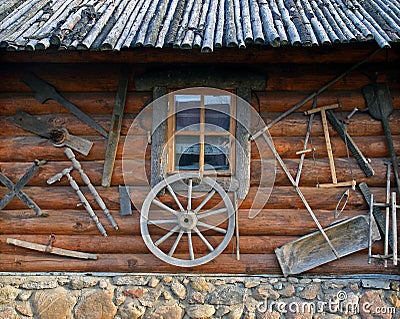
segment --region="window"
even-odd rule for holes
[[[235,101],[230,94],[223,94],[215,95],[215,92],[202,92],[200,95],[198,91],[196,92],[185,92],[185,94],[171,94],[169,100],[167,131],[168,163],[168,173],[173,173],[179,171],[199,171],[205,173],[215,172],[219,175],[231,175],[235,169],[235,129],[236,125],[235,118]]]

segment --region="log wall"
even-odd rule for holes
[[[0,61],[0,170],[15,183],[36,158],[48,161],[23,189],[45,212],[38,218],[16,197],[0,212],[0,271],[52,271],[171,272],[228,273],[281,274],[274,252],[275,248],[317,229],[314,223],[281,168],[277,165],[275,184],[269,201],[260,208],[253,201],[260,177],[260,154],[252,148],[250,192],[240,207],[241,260],[237,261],[234,253],[234,238],[223,253],[213,261],[199,267],[188,269],[174,267],[159,260],[148,251],[141,237],[138,212],[134,210],[132,216],[120,216],[118,185],[123,184],[122,167],[122,150],[126,135],[135,117],[152,96],[152,92],[137,92],[134,86],[134,77],[144,72],[180,67],[174,61],[174,53],[167,53],[163,64],[142,63],[132,55],[127,59],[113,55],[109,60],[101,53],[87,53],[81,61],[75,53],[16,55],[14,61],[7,52]],[[304,52],[290,49],[286,60],[277,53],[276,57],[269,51],[254,58],[254,64],[244,63],[242,51],[226,56],[224,62],[230,64],[229,68],[262,72],[268,79],[265,91],[252,92],[252,105],[267,123],[360,60],[368,51],[350,47],[342,50],[345,57],[319,52],[311,54],[308,59],[303,56]],[[88,156],[76,155],[120,227],[118,231],[113,230],[101,210],[95,210],[110,236],[103,238],[83,207],[79,205],[76,195],[65,179],[52,186],[46,184],[47,179],[70,165],[62,149],[53,147],[50,142],[16,127],[7,121],[7,116],[13,115],[18,110],[23,110],[54,125],[66,126],[72,134],[85,137],[95,143]],[[57,88],[66,97],[108,130],[118,82],[120,65],[127,60],[132,71],[115,167],[110,188],[100,187],[106,144],[106,140],[67,111],[52,99],[41,105],[34,97],[31,89],[20,81],[26,72],[31,71]],[[345,116],[356,106],[361,109],[366,107],[361,91],[372,79],[389,84],[394,110],[390,120],[395,149],[400,157],[400,70],[398,66],[398,48],[377,54],[377,56],[339,81],[318,98],[318,106],[340,102]],[[353,177],[359,182],[366,181],[379,201],[385,200],[386,170],[385,162],[389,160],[388,149],[380,122],[372,119],[369,114],[359,112],[348,121],[348,131],[366,157],[370,159],[376,175],[367,179],[352,157],[348,160],[345,146],[334,130],[330,129],[338,180],[349,180]],[[311,133],[312,145],[317,149],[314,158],[307,154],[300,184],[302,190],[322,225],[326,226],[335,221],[333,214],[336,205],[345,188],[316,189],[316,183],[330,183],[330,173],[320,117],[316,115]],[[294,152],[302,149],[308,118],[302,112],[312,107],[310,102],[271,128],[270,132],[277,150],[285,161],[292,175],[296,174],[299,158]],[[377,262],[368,265],[366,250],[314,269],[308,273],[327,274],[370,273],[399,273],[398,268],[391,267],[385,268]],[[98,254],[98,261],[83,261],[63,258],[13,247],[5,243],[8,236],[46,245],[50,234],[56,234],[55,247],[84,251]],[[341,217],[345,218],[367,213],[368,209],[359,189],[351,191],[349,201]],[[144,186],[146,177],[139,173],[130,183]],[[249,219],[249,209],[256,207],[262,209],[255,219]],[[221,56],[211,55],[205,64],[212,65],[222,60]],[[144,131],[143,136],[134,147],[146,147],[147,139]],[[382,241],[373,244],[374,253],[382,252]],[[193,62],[189,53],[186,60],[179,51],[179,62]],[[0,199],[9,191],[0,184]],[[149,151],[145,162],[150,161]]]

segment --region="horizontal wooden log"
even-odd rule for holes
[[[359,183],[365,181],[369,186],[382,187],[386,187],[386,177],[387,165],[384,164],[390,159],[374,158],[371,159],[371,164],[375,172],[374,176],[367,178],[354,159],[350,157],[350,162],[345,158],[335,158],[335,163],[336,173],[339,180],[354,179]],[[122,169],[122,159],[115,162],[111,185],[115,186],[124,184],[129,185],[142,186],[149,185],[150,161],[130,160],[126,167],[135,174],[128,174],[125,179]],[[318,183],[328,183],[332,182],[330,172],[329,163],[328,159],[312,159],[310,154],[306,156],[301,173],[301,186],[314,186]],[[49,161],[46,165],[42,166],[34,176],[28,182],[27,186],[47,186],[46,180],[60,172],[65,168],[70,166],[72,162],[66,161]],[[3,174],[16,183],[32,164],[25,162],[0,162],[0,168]],[[82,168],[89,177],[93,185],[100,186],[103,169],[103,161],[81,161]],[[262,168],[261,160],[253,159],[250,166],[251,176],[251,185],[254,186],[262,185],[263,186],[271,184],[271,179],[261,178]],[[290,182],[280,165],[274,159],[264,162],[269,167],[275,163],[276,172],[274,186],[291,186]],[[296,176],[299,163],[299,158],[295,159],[285,159],[285,163],[292,176]],[[65,178],[56,183],[57,186],[65,186],[69,185],[69,181]],[[85,185],[77,173],[72,173],[79,185]],[[393,185],[395,184],[393,173],[391,177]]]
[[[143,254],[150,253],[141,236],[126,235],[122,236],[118,235],[109,236],[106,238],[100,235],[79,235],[56,235],[56,239],[52,242],[54,247],[97,254]],[[242,236],[240,242],[240,249],[242,254],[261,254],[259,253],[273,254],[275,248],[279,247],[290,241],[297,239],[297,236]],[[17,239],[45,245],[49,244],[49,236],[43,235],[25,235],[12,234],[8,235],[0,235],[0,249],[2,254],[14,254],[16,251],[14,246],[7,244],[6,240],[11,237]],[[210,252],[198,236],[193,236],[193,245],[195,253],[202,254],[207,254]],[[182,238],[176,250],[176,254],[184,254],[188,252],[188,246],[186,238]],[[223,236],[206,236],[207,240],[215,247],[217,243],[221,243]],[[160,248],[165,251],[173,245],[175,238],[172,237],[163,243]],[[234,236],[224,251],[227,254],[232,253],[235,240]],[[16,252],[26,252],[28,255],[28,250],[20,249]]]
[[[69,272],[133,272],[138,273],[143,272],[172,273],[211,273],[218,274],[223,273],[226,269],[229,273],[236,274],[281,274],[280,268],[274,254],[241,254],[241,260],[238,262],[233,254],[223,254],[206,264],[198,267],[182,268],[170,265],[149,254],[98,254],[98,261],[84,261],[68,258],[64,258],[32,252],[28,255],[25,253],[10,255],[4,255],[0,261],[0,271],[5,272],[52,272],[56,271]],[[382,266],[377,266],[378,260],[368,265],[366,252],[351,255],[313,269],[307,272],[307,274],[358,274],[373,273],[392,274],[396,270],[395,266],[391,265],[386,268]]]
[[[323,46],[313,47],[291,47],[285,46],[271,50],[268,48],[264,49],[258,46],[249,47],[244,50],[237,50],[230,48],[217,48],[214,52],[205,54],[198,50],[194,49],[190,50],[190,54],[185,50],[149,48],[145,47],[132,50],[114,51],[64,51],[50,48],[45,51],[25,51],[11,52],[3,51],[0,57],[0,61],[12,63],[40,62],[61,63],[159,63],[160,61],[172,63],[193,63],[197,64],[206,63],[228,64],[237,63],[243,64],[276,63],[356,63],[362,60],[377,48],[374,43],[364,43],[342,44],[336,44],[328,48]],[[392,62],[399,59],[399,55],[398,50],[392,49],[386,49],[379,52],[368,61],[374,62]]]
[[[85,64],[53,64],[39,63],[34,65],[24,64],[3,64],[0,77],[7,79],[0,88],[0,92],[31,92],[31,89],[21,82],[26,73],[30,71],[57,88],[61,92],[78,92],[83,89],[88,92],[115,92],[118,84],[120,65],[91,63]],[[268,78],[266,89],[270,91],[280,90],[287,91],[316,91],[328,82],[337,77],[349,69],[353,65],[343,64],[327,64],[323,65],[313,64],[270,64],[257,66],[256,72],[263,74]],[[353,71],[330,87],[333,90],[358,90],[371,82],[370,78],[364,74],[377,74],[377,82],[391,82],[391,87],[399,89],[399,85],[392,80],[398,73],[395,64],[385,63],[369,63],[362,66],[362,72]],[[129,92],[135,89],[133,78],[148,72],[144,65],[136,65],[132,72],[128,88]],[[250,71],[247,67],[246,71]]]
[[[276,137],[286,137],[305,136],[309,119],[310,117],[298,112],[290,115],[273,126],[269,131],[270,135]],[[380,136],[384,135],[381,122],[374,119],[368,114],[358,113],[349,120],[345,120],[348,124],[347,131],[351,137],[362,136]],[[71,134],[84,136],[87,135],[96,135],[96,132],[74,116],[69,114],[65,114],[55,113],[56,114],[35,115],[39,120],[44,121],[55,127],[60,126],[66,127]],[[129,114],[125,113],[121,129],[121,135],[141,135],[146,136],[151,129],[151,117],[141,115],[138,119],[134,114]],[[0,136],[34,136],[34,134],[17,127],[5,117],[0,117]],[[389,124],[391,129],[392,135],[400,135],[400,110],[395,110],[389,119]],[[313,136],[323,136],[323,130],[320,116],[314,118],[311,135]],[[109,128],[111,115],[93,115],[95,121],[105,128]],[[276,113],[264,112],[261,116],[266,125],[279,116],[282,113]],[[328,124],[330,136],[338,136],[337,132]],[[336,112],[338,119],[344,118],[349,112],[344,113]],[[263,125],[258,124],[258,127]]]
[[[0,93],[0,103],[1,107],[0,111],[0,115],[11,115],[15,114],[16,110],[22,110],[34,114],[69,114],[69,111],[54,100],[49,100],[42,104],[34,98],[33,92],[23,92],[17,93],[13,91],[5,93]],[[88,114],[106,114],[111,115],[115,102],[116,92],[62,92],[62,94],[65,98],[78,107],[84,112]],[[126,104],[124,111],[127,114],[135,114],[139,113],[141,109],[151,101],[151,96],[150,92],[139,92],[131,91],[127,93]]]
[[[41,209],[48,210],[72,209],[80,203],[79,199],[72,188],[68,186],[50,186],[46,188],[42,187],[24,187],[24,192],[34,200],[38,204]],[[265,202],[255,200],[255,195],[262,196],[263,190],[256,187],[251,187],[249,192],[245,199],[241,204],[241,208],[262,208],[264,207],[274,209],[292,209],[303,208],[303,205],[299,197],[292,187],[288,186],[277,186],[272,189],[271,196],[266,198],[269,202]],[[337,203],[344,190],[340,188],[329,189],[312,187],[301,187],[301,190],[311,206],[321,209],[334,209]],[[103,188],[97,187],[98,192],[105,202],[108,208],[114,210],[119,208],[119,196],[118,187]],[[139,186],[134,190],[131,189],[131,195],[134,201],[140,202],[148,195],[148,188]],[[364,199],[358,191],[354,193],[354,198],[348,205],[353,208],[358,208],[364,205]],[[26,205],[15,197],[6,207],[9,209],[25,209]],[[384,188],[372,188],[377,198],[385,198],[384,193]],[[86,195],[90,203],[92,200],[88,187],[81,187],[81,191]],[[174,200],[170,195],[166,195],[161,198],[165,203],[173,204]],[[6,194],[8,189],[3,186],[0,190],[0,198]],[[215,205],[216,203],[212,198],[209,205]],[[93,203],[95,210],[98,204]],[[325,201],[321,204],[321,198]]]
[[[35,217],[33,212],[27,209],[21,209],[19,210],[2,210],[0,213],[0,233],[10,235],[20,234],[33,235],[48,235],[51,233],[58,235],[75,235],[79,236],[100,235],[94,223],[88,214],[83,210],[76,210],[69,209],[61,210],[44,210],[44,216],[40,217]],[[314,231],[318,229],[308,212],[304,207],[299,209],[240,209],[239,214],[240,234],[243,236],[301,236]],[[104,215],[100,210],[94,210],[106,229],[109,236],[137,236],[141,235],[139,222],[140,216],[138,212],[134,210],[132,216],[121,216],[117,210],[112,210],[111,213],[120,228],[117,231],[113,229]],[[322,226],[325,227],[335,221],[334,208],[325,210],[321,209],[314,209],[314,212]],[[368,213],[368,208],[351,209],[348,205],[342,214],[340,218],[347,218]],[[163,233],[165,229],[154,229],[154,234]]]
[[[49,140],[35,136],[20,136],[18,137],[2,137],[0,145],[0,162],[6,162],[10,161],[14,162],[33,161],[36,159],[45,159],[49,161],[62,161],[66,159],[62,148],[55,148]],[[150,158],[150,149],[148,143],[148,139],[144,136],[129,136],[129,142],[125,145],[126,138],[122,136],[117,149],[116,159],[121,160],[124,148],[126,146],[125,158],[130,158],[140,160]],[[383,136],[367,136],[363,137],[353,137],[354,141],[366,158],[386,158],[390,156],[385,137]],[[304,137],[272,137],[276,149],[282,158],[298,158],[296,151],[303,149]],[[87,157],[77,154],[78,160],[104,160],[107,140],[98,136],[86,136],[86,138],[94,143],[92,148]],[[257,143],[253,142],[251,147],[252,159],[259,159],[261,152],[262,159],[269,159],[274,157],[268,146],[261,138]],[[327,158],[327,154],[325,140],[323,137],[313,137],[308,146],[315,148],[314,156],[317,158]],[[331,141],[334,158],[347,158],[346,146],[342,139],[337,136],[332,136]],[[397,152],[397,156],[400,156],[400,135],[393,135],[394,148]],[[147,152],[142,151],[147,149]]]

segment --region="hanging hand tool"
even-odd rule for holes
[[[335,208],[334,218],[338,218],[341,214],[346,206],[347,203],[349,198],[350,191],[348,188],[342,195],[339,200]]]
[[[95,213],[84,195],[80,189],[78,185],[70,173],[74,168],[75,167],[71,166],[58,173],[47,180],[47,183],[50,185],[56,182],[56,181],[60,181],[63,176],[66,176],[71,186],[78,196],[82,204],[83,205],[90,216],[95,223],[101,234],[105,237],[107,237],[107,235],[106,231]]]
[[[35,91],[35,97],[39,102],[43,104],[46,100],[52,99],[58,102],[76,116],[80,120],[94,129],[99,133],[106,138],[109,136],[105,129],[92,118],[77,107],[60,94],[55,88],[32,73],[28,73],[22,81],[28,85],[31,89]]]
[[[86,156],[88,155],[93,144],[92,142],[83,138],[70,134],[66,128],[62,127],[54,127],[50,126],[47,122],[36,119],[35,117],[23,111],[18,110],[15,115],[7,118],[8,121],[21,128],[25,130],[50,140],[55,147],[61,147],[65,146],[69,147]]]
[[[311,109],[305,112],[306,115],[310,115],[319,112],[321,113],[322,124],[328,156],[331,173],[332,179],[332,184],[322,184],[316,185],[319,187],[334,187],[351,186],[355,187],[355,181],[343,182],[338,183],[336,173],[333,154],[330,139],[327,120],[326,114],[328,111],[339,107],[339,104],[330,105]]]
[[[388,233],[386,230],[386,222],[385,217],[382,213],[379,207],[375,206],[373,208],[373,214],[376,221],[381,232],[385,237],[388,236],[389,238],[389,245],[393,250],[393,245],[392,236],[390,230]],[[359,187],[364,198],[368,205],[369,205],[370,201],[370,198],[372,194],[368,186],[365,182],[359,183]]]
[[[359,166],[363,171],[367,177],[372,177],[375,173],[372,167],[369,162],[362,153],[357,146],[354,141],[348,133],[346,128],[343,123],[341,123],[332,110],[326,110],[326,116],[328,120],[331,125],[342,139],[355,158]]]
[[[118,230],[118,227],[115,221],[110,212],[106,206],[103,200],[100,196],[87,175],[83,170],[78,160],[76,160],[75,156],[72,150],[68,148],[65,148],[64,152],[69,160],[72,162],[74,168],[77,169],[80,174],[82,179],[87,186],[88,186],[89,190],[104,213],[114,228],[114,229]]]
[[[370,243],[368,251],[368,262],[371,263],[371,258],[384,259],[382,260],[393,259],[393,265],[398,265],[397,240],[397,209],[400,208],[400,205],[397,205],[396,200],[396,192],[391,192],[391,199],[389,203],[385,202],[386,203],[379,203],[375,202],[373,198],[373,194],[371,194],[370,201],[369,206],[370,204],[370,209],[369,213],[370,223],[373,219],[373,208],[376,207],[390,208],[392,213],[392,239],[393,247],[391,255],[387,254],[383,255],[372,255],[372,242],[371,237],[369,241]],[[386,245],[386,238],[385,243]]]
[[[379,48],[368,55],[361,61],[357,63],[341,74],[335,78],[328,82],[315,92],[314,92],[288,110],[283,113],[262,129],[257,132],[250,137],[250,140],[254,140],[284,118],[292,113],[314,98],[318,96],[326,90],[331,86],[340,80],[354,70],[364,63],[376,54],[382,49]]]
[[[48,246],[40,244],[29,242],[17,239],[11,238],[7,238],[7,243],[10,244],[20,247],[21,247],[37,251],[44,252],[57,255],[65,256],[74,258],[85,259],[90,259],[97,260],[97,255],[93,254],[76,251],[63,249],[61,248],[52,247],[52,245],[48,245]]]
[[[122,71],[121,77],[119,82],[115,104],[112,115],[111,120],[111,126],[109,132],[107,147],[106,149],[104,166],[102,180],[102,187],[108,187],[110,186],[112,174],[114,166],[118,143],[119,141],[123,117],[128,85],[129,75],[130,73],[128,68],[124,67]]]
[[[393,111],[392,100],[389,90],[388,86],[384,83],[376,83],[374,84],[365,86],[362,91],[366,101],[368,109],[368,111],[373,118],[381,121],[384,132],[389,150],[390,154],[395,178],[398,189],[399,196],[400,194],[400,182],[398,170],[398,163],[389,124],[389,117]]]
[[[131,202],[129,191],[129,186],[127,186],[119,185],[120,205],[120,213],[123,217],[124,216],[132,215],[132,211]]]
[[[39,216],[41,214],[41,210],[37,204],[25,193],[22,190],[22,189],[34,175],[36,173],[40,166],[45,164],[46,162],[45,160],[39,161],[35,160],[34,164],[30,167],[17,183],[15,184],[8,178],[4,174],[0,172],[0,181],[10,190],[0,201],[0,210],[2,209],[16,196],[22,201],[31,209],[36,212],[36,216]]]
[[[287,167],[283,161],[279,154],[276,150],[272,142],[268,136],[264,133],[262,135],[264,139],[270,148],[276,158],[293,186],[295,191],[296,191],[306,208],[309,213],[313,219],[319,230],[326,241],[332,250],[336,257],[336,258],[340,258],[340,257],[322,227],[312,210],[301,191],[296,182],[291,175]]]

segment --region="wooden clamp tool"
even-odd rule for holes
[[[119,82],[115,104],[112,115],[111,122],[111,126],[109,132],[107,147],[105,155],[105,159],[102,180],[102,187],[109,187],[111,183],[111,179],[114,166],[118,143],[119,141],[120,135],[127,92],[129,76],[130,74],[129,70],[126,66],[122,71],[121,77]]]
[[[333,184],[324,184],[316,185],[319,187],[335,187],[350,186],[355,187],[355,181],[343,182],[338,183],[336,173],[333,154],[330,139],[327,119],[326,115],[326,111],[329,110],[338,108],[341,106],[338,104],[332,104],[334,105],[329,105],[311,109],[305,112],[306,115],[310,115],[319,112],[321,113],[322,124],[328,156],[330,168],[332,179]]]
[[[95,223],[101,234],[105,237],[107,237],[107,235],[106,231],[93,210],[90,204],[80,189],[74,178],[70,175],[71,171],[75,168],[71,166],[58,173],[47,180],[47,184],[51,185],[57,181],[61,180],[62,177],[65,176],[67,177],[69,182],[71,186],[78,196],[82,204],[83,205],[90,216]]]
[[[7,238],[7,243],[17,246],[37,251],[69,257],[83,259],[88,259],[97,260],[97,255],[93,254],[59,248],[53,247],[52,245],[54,238],[52,235],[49,245],[44,245],[25,241],[17,239],[11,238]]]
[[[41,214],[41,210],[37,204],[25,193],[22,190],[22,189],[34,175],[37,171],[41,165],[45,164],[46,162],[45,160],[39,161],[40,160],[35,160],[34,164],[29,168],[16,184],[15,184],[0,171],[0,182],[4,184],[10,191],[0,200],[0,210],[2,209],[16,196],[23,202],[39,216]]]

